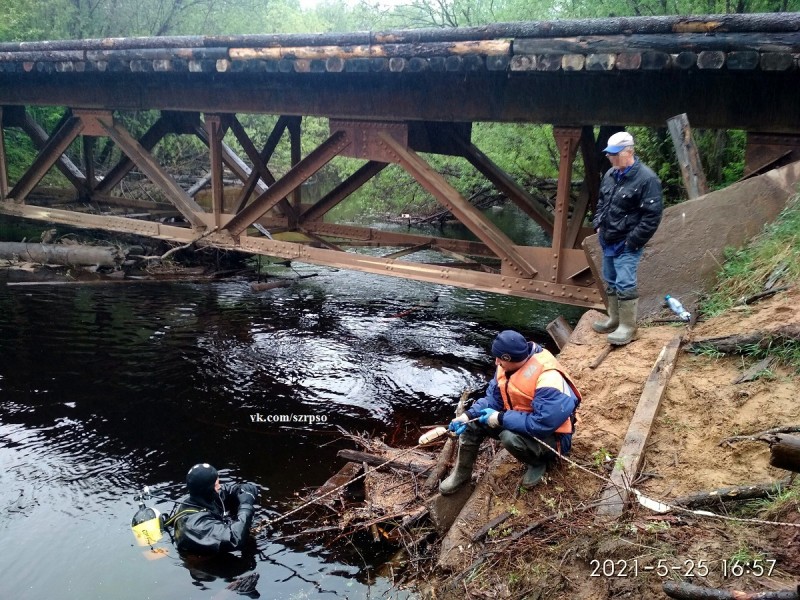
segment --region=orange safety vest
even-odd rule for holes
[[[544,348],[541,352],[531,355],[523,366],[517,370],[508,377],[503,368],[498,366],[496,374],[496,379],[503,401],[506,410],[514,410],[524,412],[532,412],[532,399],[535,393],[539,377],[544,372],[550,370],[557,370],[564,378],[577,398],[577,405],[581,400],[581,395],[574,383],[554,356]],[[569,434],[573,433],[573,420],[571,416],[566,420],[554,432]]]

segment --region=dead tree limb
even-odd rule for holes
[[[799,600],[797,590],[788,590],[757,592],[751,592],[732,590],[723,590],[694,585],[682,582],[668,581],[663,584],[663,591],[667,596],[680,600]]]
[[[789,479],[776,482],[746,486],[730,487],[692,494],[674,499],[670,504],[681,507],[693,509],[697,508],[718,506],[726,502],[735,502],[767,497],[778,493],[788,485]]]
[[[364,462],[370,465],[376,466],[380,465],[419,474],[425,473],[431,469],[432,465],[415,462],[411,462],[391,460],[387,462],[387,458],[383,456],[379,456],[349,449],[343,449],[338,452],[336,456],[352,461]]]
[[[193,240],[185,244],[173,248],[159,256],[131,256],[131,258],[136,258],[147,261],[163,261],[179,251],[185,249],[187,249],[201,240],[217,231],[218,227],[213,227],[212,229],[208,230]]]
[[[740,353],[747,348],[758,347],[765,348],[774,342],[783,341],[795,341],[800,340],[800,325],[790,324],[770,330],[753,332],[720,337],[698,339],[687,345],[686,350],[692,352],[697,352],[710,347],[725,354]]]
[[[424,485],[424,491],[428,494],[434,491],[445,472],[452,459],[457,443],[453,438],[448,438],[443,447],[436,464],[427,479]],[[467,389],[462,394],[456,408],[455,415],[457,417],[461,415],[465,411],[466,402],[472,390]]]
[[[746,441],[765,441],[763,438],[770,435],[784,433],[795,433],[800,432],[800,425],[792,425],[788,426],[783,426],[769,429],[761,432],[748,435],[734,436],[722,439],[719,443],[720,446],[727,444],[732,444],[733,442]]]
[[[614,348],[614,346],[609,344],[589,365],[589,368],[594,369],[598,367],[601,364]]]
[[[759,293],[753,295],[742,300],[742,304],[748,305],[765,298],[773,295],[780,292],[790,289],[790,286],[784,286],[775,288]]]

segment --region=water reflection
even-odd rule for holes
[[[561,307],[389,278],[296,266],[301,273],[318,274],[293,287],[253,295],[247,283],[25,287],[0,288],[0,530],[8,546],[0,557],[4,598],[223,598],[225,584],[240,573],[255,569],[261,576],[258,588],[268,598],[335,598],[404,597],[388,581],[374,575],[381,558],[343,548],[315,547],[303,539],[293,543],[273,541],[270,532],[260,536],[252,551],[221,564],[186,564],[174,551],[156,560],[134,544],[129,525],[136,506],[133,496],[145,483],[164,498],[179,498],[187,467],[201,459],[215,464],[228,480],[257,482],[263,503],[256,517],[281,514],[292,508],[297,493],[323,482],[342,465],[336,450],[346,446],[336,428],[387,434],[393,442],[415,439],[420,425],[447,421],[462,390],[483,384],[491,366],[484,352],[499,327],[516,326],[529,334],[565,310]],[[266,418],[282,415],[316,417],[316,422],[270,422]]]

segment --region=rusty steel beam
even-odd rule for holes
[[[539,225],[549,235],[553,235],[554,220],[552,215],[523,188],[496,165],[476,146],[453,134],[452,138],[461,146],[465,158],[517,206]]]
[[[204,117],[204,123],[208,142],[211,170],[212,212],[215,226],[220,227],[220,215],[225,210],[224,203],[223,175],[222,156],[222,140],[224,133],[220,116],[216,115],[206,114]]]
[[[62,120],[61,125],[53,134],[42,148],[31,166],[7,195],[18,202],[23,202],[28,195],[41,180],[50,168],[59,160],[61,156],[84,128],[82,120],[73,114]]]
[[[267,186],[274,184],[276,180],[272,174],[266,166],[289,123],[291,117],[281,116],[276,123],[267,140],[261,152],[258,156],[258,161],[253,160],[254,166],[258,164],[258,169],[254,168],[244,185],[242,190],[236,203],[236,213],[240,212],[245,206],[259,181],[259,174]]]
[[[583,131],[579,128],[554,127],[553,132],[559,152],[559,172],[557,188],[555,212],[555,220],[552,238],[553,260],[550,280],[554,282],[563,281],[563,252],[567,247],[567,229],[571,181],[573,165]]]
[[[107,194],[121,182],[134,166],[133,161],[124,153],[116,165],[109,170],[95,189],[98,193]],[[150,152],[155,146],[165,135],[171,131],[169,119],[162,114],[157,120],[142,136],[138,141],[141,147]]]
[[[600,172],[598,166],[598,151],[592,127],[584,126],[581,131],[580,148],[584,166],[584,180],[577,200],[573,208],[572,216],[567,229],[564,246],[570,248],[578,248],[583,238],[583,223],[590,206],[595,206],[599,192]]]
[[[495,273],[481,272],[444,265],[433,265],[374,257],[323,248],[316,248],[296,243],[242,236],[237,241],[225,231],[217,231],[199,240],[197,230],[166,225],[160,223],[113,216],[84,214],[71,211],[19,204],[12,201],[0,202],[0,213],[31,219],[68,224],[78,227],[101,229],[139,235],[181,243],[195,241],[201,245],[265,255],[309,263],[357,270],[365,272],[534,299],[602,309],[601,296],[596,288],[570,284],[554,284],[544,281],[511,277]],[[518,247],[534,264],[546,265],[551,252],[550,248],[532,248]],[[581,251],[572,250],[568,260],[577,262],[584,259]]]
[[[116,123],[111,113],[92,115],[87,114],[86,118],[90,119],[112,139],[131,159],[147,177],[162,189],[168,198],[191,224],[196,227],[206,227],[205,223],[201,216],[205,211],[192,199],[139,143],[129,132]]]
[[[301,224],[321,219],[325,214],[379,173],[388,165],[388,163],[375,161],[369,161],[301,214]]]
[[[81,171],[67,156],[62,154],[54,164],[79,192],[84,189],[86,182],[86,177]],[[48,136],[44,129],[25,111],[24,117],[20,125],[23,131],[29,136],[37,150],[42,150],[46,145],[48,140]],[[56,128],[60,127],[69,115],[69,111],[66,111]]]
[[[235,236],[241,234],[244,230],[274,207],[282,199],[290,192],[299,186],[342,151],[350,142],[350,138],[343,131],[333,133],[330,137],[287,172],[284,176],[231,219],[224,228]]]
[[[531,278],[537,274],[537,270],[523,257],[518,253],[515,247],[505,234],[489,221],[474,207],[467,201],[440,175],[412,150],[405,147],[392,136],[390,132],[378,131],[377,136],[385,146],[387,151],[395,156],[395,160],[429,192],[443,204],[452,214],[500,257],[518,277]]]
[[[321,235],[348,240],[352,243],[362,245],[385,246],[414,245],[430,243],[438,250],[448,250],[471,256],[492,257],[497,257],[486,245],[481,242],[468,240],[462,240],[388,231],[377,229],[331,223],[326,223],[318,220],[306,222],[304,229]],[[340,242],[343,246],[345,242]]]

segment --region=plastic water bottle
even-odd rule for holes
[[[685,321],[689,321],[691,317],[690,313],[684,308],[682,304],[678,299],[674,298],[669,295],[665,295],[665,300],[670,308],[681,320]]]

